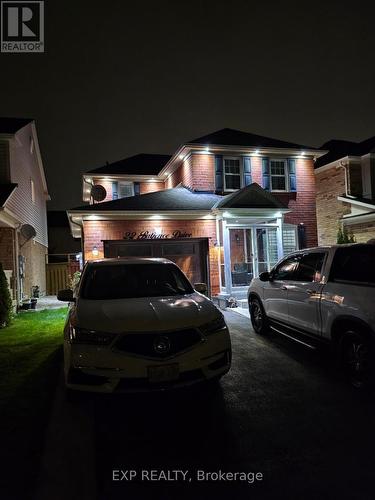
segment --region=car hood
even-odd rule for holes
[[[219,311],[208,298],[198,293],[195,293],[187,296],[139,298],[110,300],[90,300],[78,299],[74,315],[74,322],[76,326],[93,330],[117,333],[128,331],[161,331],[200,326],[214,319],[219,315]]]

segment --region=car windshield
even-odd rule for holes
[[[103,300],[147,297],[173,296],[193,293],[193,289],[190,283],[178,267],[172,264],[148,264],[119,264],[93,265],[89,267],[85,273],[80,294],[82,298],[93,300]]]

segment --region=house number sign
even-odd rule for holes
[[[181,238],[187,238],[192,237],[192,233],[188,233],[180,230],[176,230],[171,233],[158,233],[151,231],[146,230],[138,233],[134,231],[135,232],[126,232],[123,237],[123,239],[128,240],[149,240],[160,239]]]

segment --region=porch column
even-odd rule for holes
[[[278,259],[280,259],[282,258],[284,254],[283,247],[282,230],[282,226],[283,218],[281,217],[277,217],[277,232],[276,230],[277,238],[277,249]]]
[[[226,293],[231,295],[232,291],[231,263],[230,256],[230,245],[229,230],[227,227],[226,221],[223,218],[222,224],[223,236],[224,258],[224,263],[225,283]]]

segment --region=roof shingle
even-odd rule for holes
[[[259,148],[304,149],[313,150],[318,149],[312,147],[289,142],[284,141],[263,136],[237,130],[228,128],[224,128],[207,135],[191,140],[186,144],[193,144],[212,145],[241,146]]]
[[[170,155],[154,154],[140,154],[111,163],[89,171],[88,174],[119,175],[157,175],[169,160],[171,157]]]

